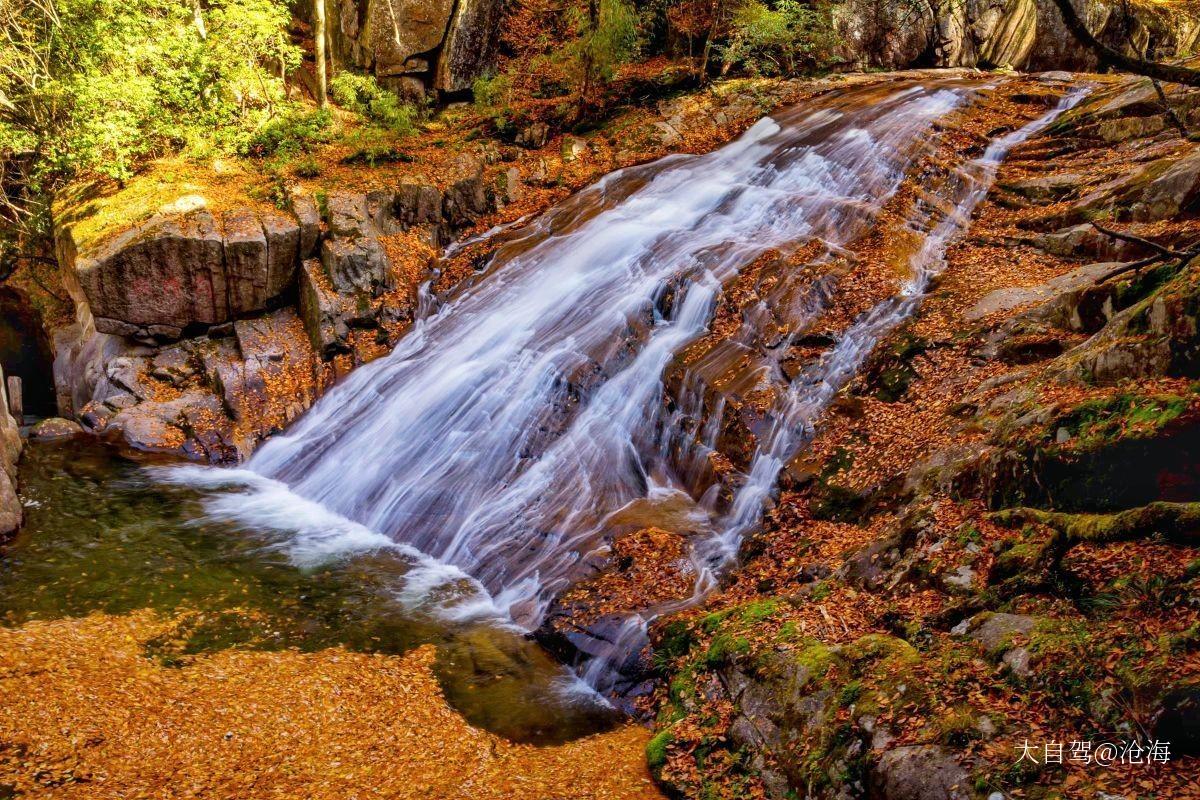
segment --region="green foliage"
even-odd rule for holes
[[[719,48],[726,70],[735,64],[754,74],[773,75],[787,75],[818,68],[828,62],[837,39],[833,24],[831,5],[823,0],[808,3],[795,0],[776,0],[770,4],[753,0],[741,4],[735,11],[728,41]]]
[[[472,87],[473,96],[476,106],[485,111],[490,112],[501,111],[508,107],[512,89],[512,83],[509,77],[501,73],[483,75],[475,80]]]
[[[396,94],[380,86],[372,75],[343,72],[330,82],[330,93],[334,101],[342,107],[359,114],[391,132],[403,136],[415,133],[419,115],[416,107],[402,102]]]
[[[352,148],[351,153],[342,159],[343,164],[363,164],[373,167],[379,164],[401,162],[410,163],[414,160],[412,156],[397,148],[386,131],[375,128],[354,130],[346,139],[346,143]]]
[[[573,9],[573,24],[579,35],[563,49],[569,71],[574,75],[579,91],[581,102],[587,102],[595,87],[611,81],[618,66],[633,57],[637,53],[639,20],[636,10],[628,0],[587,0],[583,9]]]
[[[0,93],[7,98],[0,124],[0,148],[31,149],[37,154],[38,178],[57,181],[82,173],[96,173],[120,180],[128,178],[143,160],[203,139],[225,146],[271,117],[286,94],[278,71],[296,68],[301,56],[285,32],[291,16],[285,0],[213,0],[201,14],[205,31],[197,25],[191,5],[171,0],[50,0],[44,3],[6,3],[0,6],[0,25],[7,39],[0,48]]]
[[[310,111],[294,111],[275,117],[249,136],[246,141],[239,149],[241,154],[259,157],[278,156],[288,158],[311,151],[315,145],[328,140],[332,117],[327,110]]]

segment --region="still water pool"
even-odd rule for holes
[[[0,549],[0,625],[100,612],[118,614],[149,608],[180,619],[174,634],[144,644],[145,657],[181,667],[198,654],[229,648],[316,650],[337,645],[366,652],[401,653],[427,642],[438,649],[436,672],[448,701],[473,724],[519,741],[542,743],[563,741],[610,727],[617,714],[517,630],[482,621],[452,622],[414,610],[397,601],[395,588],[412,565],[391,549],[370,550],[317,566],[297,567],[275,543],[274,535],[205,517],[197,491],[159,481],[153,465],[137,462],[102,444],[83,438],[61,442],[29,444],[20,467],[27,525]]]

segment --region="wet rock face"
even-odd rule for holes
[[[504,4],[501,0],[459,0],[438,61],[435,88],[444,92],[458,92],[471,88],[472,82],[494,61]]]
[[[1193,684],[1177,687],[1168,692],[1164,698],[1154,726],[1154,736],[1160,741],[1170,742],[1172,756],[1200,756],[1200,685]]]
[[[544,621],[535,633],[535,639],[561,660],[571,664],[605,656],[620,641],[631,613],[666,603],[680,601],[691,595],[696,575],[689,558],[686,536],[650,526],[619,537],[613,543],[611,556],[600,573],[573,586],[552,603]],[[651,688],[652,666],[642,653],[633,652],[618,669],[617,691],[628,701]]]

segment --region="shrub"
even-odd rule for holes
[[[754,0],[739,6],[733,18],[729,40],[721,49],[725,71],[737,64],[751,73],[768,75],[783,75],[819,68],[827,62],[837,41],[830,4],[822,0],[806,3],[795,0],[777,0],[771,5]]]
[[[502,110],[508,106],[512,88],[512,82],[508,76],[501,74],[490,74],[479,77],[473,84],[472,90],[475,103],[481,110]]]
[[[612,79],[618,66],[635,55],[638,47],[638,18],[636,10],[627,0],[595,0],[589,7],[589,13],[581,13],[577,8],[572,22],[579,35],[562,50],[569,71],[573,73],[579,88],[580,102],[586,103],[595,87]]]
[[[278,156],[288,158],[311,150],[315,145],[328,140],[332,116],[325,110],[306,112],[297,110],[274,118],[250,135],[240,149],[241,154],[259,157]]]
[[[396,94],[380,86],[373,76],[346,72],[342,72],[331,81],[330,92],[335,102],[342,107],[359,114],[387,129],[400,135],[409,135],[415,132],[419,114],[413,106],[402,102]]]

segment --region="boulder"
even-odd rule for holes
[[[378,230],[369,223],[366,194],[334,194],[329,197],[327,201],[329,236],[336,238],[356,238],[378,235]]]
[[[65,283],[77,304],[87,303],[97,332],[150,340],[177,339],[191,326],[217,324],[263,309],[292,284],[301,244],[301,228],[296,218],[273,211],[233,209],[216,217],[205,209],[176,214],[161,214],[104,242],[81,251],[77,250],[69,226],[59,231],[59,254]]]
[[[179,344],[159,351],[151,360],[149,375],[157,380],[163,381],[176,386],[181,385],[195,375],[197,370],[192,358],[192,348],[186,344]]]
[[[520,146],[530,149],[539,149],[545,146],[549,141],[551,133],[549,126],[545,123],[541,122],[533,122],[518,132],[515,138],[515,143]]]
[[[1024,615],[985,612],[980,614],[956,628],[954,632],[977,641],[990,653],[1003,652],[1009,650],[1014,637],[1030,635],[1037,623],[1037,618]]]
[[[102,402],[125,391],[111,382],[108,372],[108,362],[120,357],[140,354],[147,351],[120,337],[98,332],[85,304],[77,308],[77,322],[56,329],[53,333],[54,359],[53,370],[58,412],[62,417],[77,418],[89,403]]]
[[[233,352],[231,358],[208,360],[214,376],[213,383],[238,430],[251,432],[254,438],[261,439],[279,430],[311,405],[316,397],[313,352],[294,311],[289,307],[265,316],[235,322],[235,337],[226,347]],[[248,456],[255,442],[239,442],[239,451]]]
[[[453,93],[470,89],[476,79],[483,75],[493,64],[500,39],[500,27],[504,5],[503,0],[459,0],[440,53],[434,87],[439,91]]]
[[[443,208],[443,222],[451,228],[461,228],[469,226],[479,217],[489,212],[492,208],[483,178],[484,163],[479,158],[465,154],[458,158],[453,167],[457,179],[445,193]]]
[[[1077,331],[1085,328],[1083,320],[1079,317],[1078,302],[1083,294],[1082,290],[1093,286],[1124,266],[1124,262],[1102,262],[1083,266],[1036,286],[1026,287],[1012,287],[995,290],[982,298],[977,304],[965,313],[965,320],[976,321],[997,313],[1035,304],[1041,304],[1040,317],[1063,322],[1065,326]]]
[[[302,264],[299,288],[299,311],[306,332],[314,350],[326,358],[346,350],[349,331],[343,319],[343,310],[341,298],[331,286],[320,262],[310,258]]]
[[[321,261],[334,289],[340,293],[352,294],[363,293],[376,296],[393,287],[394,281],[390,262],[381,244],[375,237],[328,239],[321,246]]]
[[[1064,211],[1057,212],[1051,223],[1070,224],[1089,220],[1108,218],[1138,222],[1149,222],[1172,218],[1195,206],[1200,199],[1200,147],[1193,147],[1186,151],[1140,164],[1114,178],[1094,187]],[[1086,224],[1080,224],[1074,228],[1044,237],[1048,251],[1060,255],[1070,255],[1072,249],[1083,245],[1101,234],[1085,232]],[[1134,246],[1127,243],[1116,243],[1109,237],[1102,237],[1109,240],[1108,248],[1118,257],[1116,250],[1130,251]]]
[[[1076,256],[1111,261],[1132,260],[1147,254],[1146,248],[1138,244],[1115,239],[1099,232],[1089,223],[1082,223],[1051,232],[1032,237],[1030,243],[1050,254],[1066,257]]]
[[[212,463],[229,463],[239,460],[236,448],[233,443],[233,427],[219,399],[210,392],[195,388],[170,401],[151,401],[140,403],[115,415],[104,429],[107,437],[121,441],[127,446],[140,451],[178,454]]]
[[[316,256],[321,234],[321,220],[319,210],[315,199],[311,196],[298,193],[294,193],[289,198],[291,211],[296,218],[299,229],[299,251],[298,256],[300,260]]]
[[[974,796],[968,771],[948,749],[934,745],[912,745],[893,749],[884,753],[870,771],[871,796],[887,800],[969,800]]]
[[[972,2],[967,5],[971,18],[970,35],[975,39],[975,63],[986,66],[1017,67],[1026,63],[1037,39],[1038,31],[1039,3],[1035,0],[992,0],[988,2]]]
[[[401,185],[395,193],[393,212],[398,223],[405,228],[426,225],[436,225],[442,223],[442,192],[433,185],[411,183]]]
[[[49,441],[68,438],[72,437],[83,432],[81,426],[74,421],[56,417],[51,417],[40,421],[31,428],[29,438],[35,441]]]
[[[455,4],[454,0],[338,0],[336,6],[330,9],[331,25],[330,37],[342,60],[371,71],[381,78],[427,73],[430,68],[430,57],[441,45],[447,32]]]
[[[1155,170],[1161,172],[1144,187],[1118,200],[1129,204],[1129,217],[1135,221],[1153,221],[1172,218],[1186,210],[1192,209],[1200,198],[1200,145],[1187,153],[1176,158],[1152,163]]]
[[[998,188],[1036,202],[1051,202],[1059,199],[1071,193],[1086,183],[1087,178],[1081,174],[1067,173],[1034,177],[1000,184]]]
[[[926,6],[912,8],[896,3],[879,3],[872,0],[851,0],[847,3],[834,5],[834,23],[841,43],[837,53],[842,59],[859,67],[878,67],[886,69],[900,69],[915,63],[922,55],[930,50],[936,35],[937,22]]]

